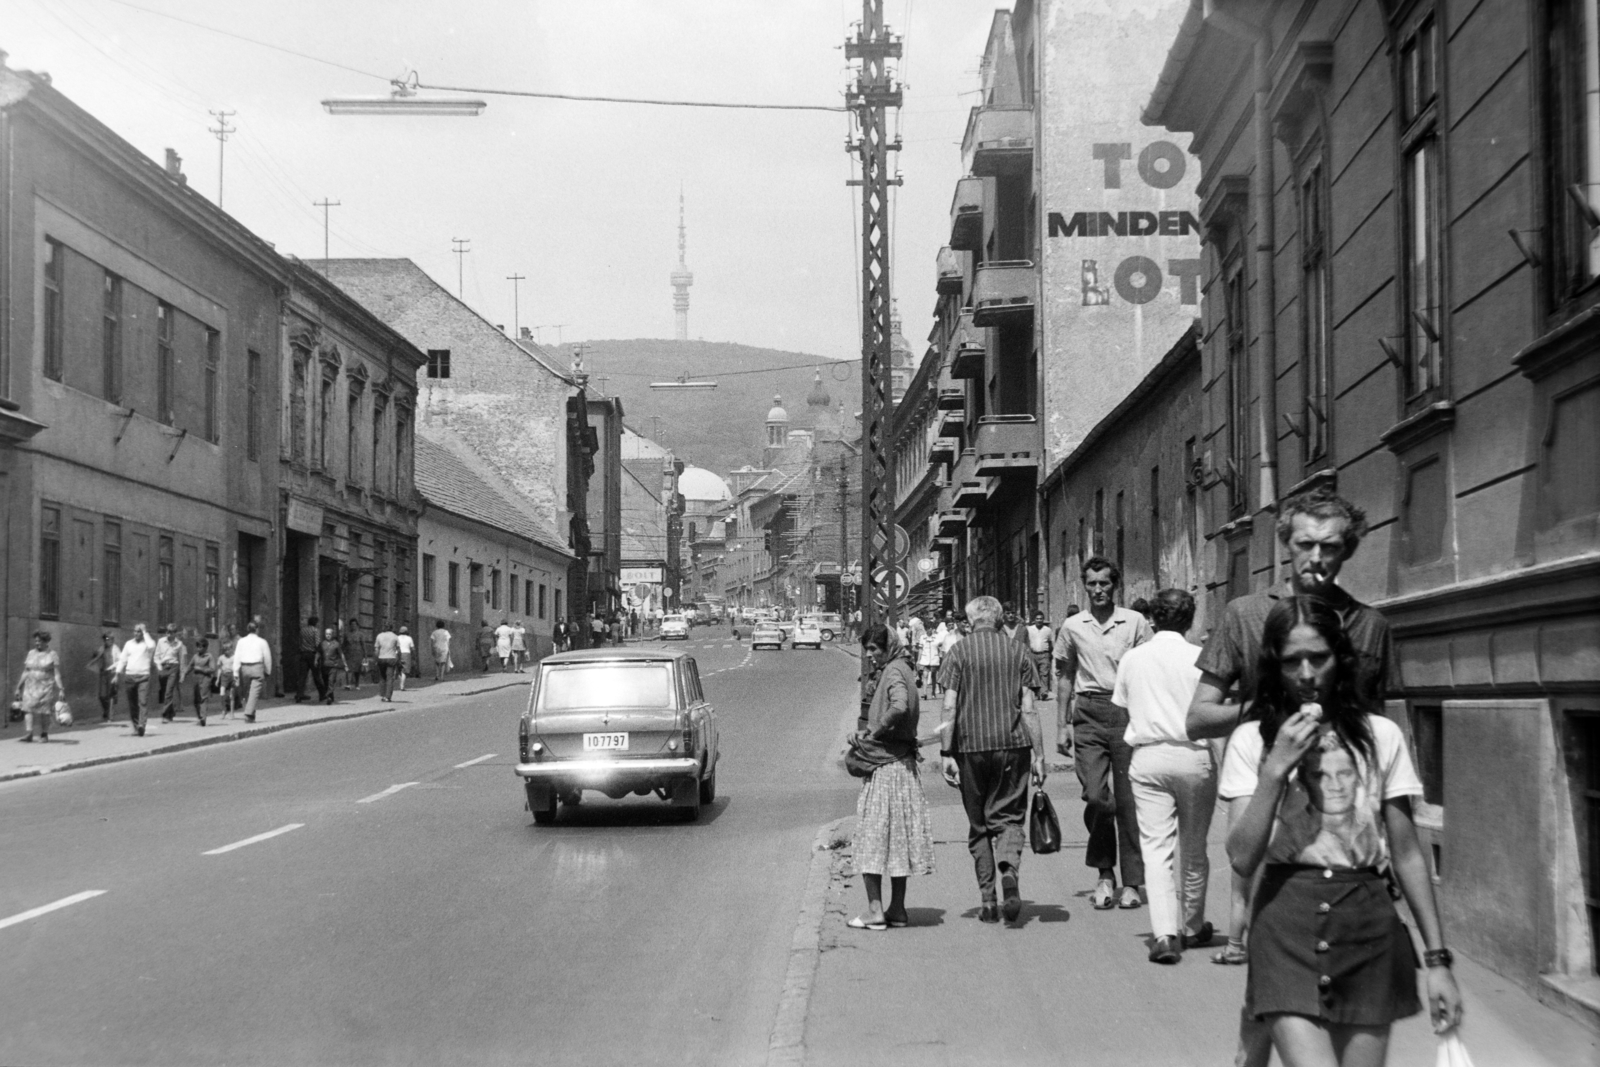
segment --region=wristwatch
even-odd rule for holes
[[[943,758],[955,758],[955,753],[951,750],[945,749],[941,749],[938,754]]]
[[[1453,964],[1453,953],[1447,947],[1434,950],[1425,950],[1424,955],[1424,962],[1426,967],[1441,967],[1450,968]]]

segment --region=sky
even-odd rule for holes
[[[13,68],[50,72],[54,86],[153,159],[175,147],[193,187],[216,199],[220,154],[211,111],[234,111],[225,150],[223,206],[280,251],[313,260],[323,256],[324,212],[312,202],[329,198],[329,254],[411,258],[495,324],[534,326],[541,341],[674,336],[670,273],[677,263],[678,191],[685,196],[691,290],[689,336],[845,359],[859,357],[859,190],[843,184],[853,173],[847,114],[636,106],[485,96],[489,107],[477,118],[330,116],[319,104],[326,97],[386,94],[388,80],[415,71],[422,84],[729,102],[840,105],[852,75],[841,45],[862,10],[856,0],[156,0],[0,0],[0,44]],[[994,7],[957,0],[885,0],[886,20],[904,39],[901,175],[891,217],[893,286],[909,340],[920,355],[932,320],[936,251],[945,243],[967,112],[976,98],[978,65]],[[353,70],[275,51],[239,37],[291,49]],[[226,30],[231,38],[151,11]],[[456,237],[470,241],[464,256],[451,253]]]

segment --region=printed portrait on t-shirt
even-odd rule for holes
[[[1387,854],[1385,838],[1379,825],[1382,801],[1361,761],[1331,732],[1326,732],[1296,768],[1280,807],[1273,851],[1285,846],[1300,863],[1333,867],[1376,866]]]

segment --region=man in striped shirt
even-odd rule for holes
[[[1008,922],[1017,920],[1021,907],[1018,879],[1026,814],[1029,771],[1035,785],[1042,785],[1046,776],[1042,735],[1032,691],[1041,684],[1028,647],[999,633],[1002,609],[995,597],[979,596],[965,606],[973,632],[950,649],[942,664],[939,681],[946,689],[941,719],[943,777],[950,786],[959,788],[969,823],[969,844],[981,896],[980,921],[999,922],[995,883],[997,867],[1003,893],[1003,913]]]

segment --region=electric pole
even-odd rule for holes
[[[453,252],[458,257],[458,298],[464,302],[463,269],[464,255],[470,252],[469,244],[471,239],[452,238]]]
[[[513,283],[513,300],[514,304],[513,327],[513,338],[519,337],[520,333],[519,304],[518,297],[520,280],[525,280],[525,276],[515,273],[506,278]]]
[[[891,319],[889,186],[901,184],[901,178],[889,174],[889,153],[900,149],[900,142],[889,138],[886,110],[901,107],[902,93],[887,64],[902,55],[902,42],[888,33],[883,21],[883,0],[863,0],[863,17],[854,39],[845,42],[846,58],[861,62],[854,87],[847,92],[847,103],[855,115],[856,136],[846,146],[859,157],[862,176],[849,182],[862,188],[862,414],[861,557],[863,590],[876,586],[875,595],[863,597],[860,608],[865,626],[881,621],[892,625],[899,615],[895,552],[894,469],[888,454],[888,423],[891,412]]]
[[[341,206],[341,201],[325,199],[314,202],[314,206],[322,208],[324,213],[324,272],[326,277],[328,272],[329,254],[329,209],[334,206]]]
[[[217,121],[217,126],[208,128],[209,132],[216,136],[219,142],[219,164],[217,205],[220,209],[223,205],[224,171],[224,163],[225,145],[228,135],[236,131],[236,127],[229,126],[227,120],[237,113],[234,111],[208,111]]]

